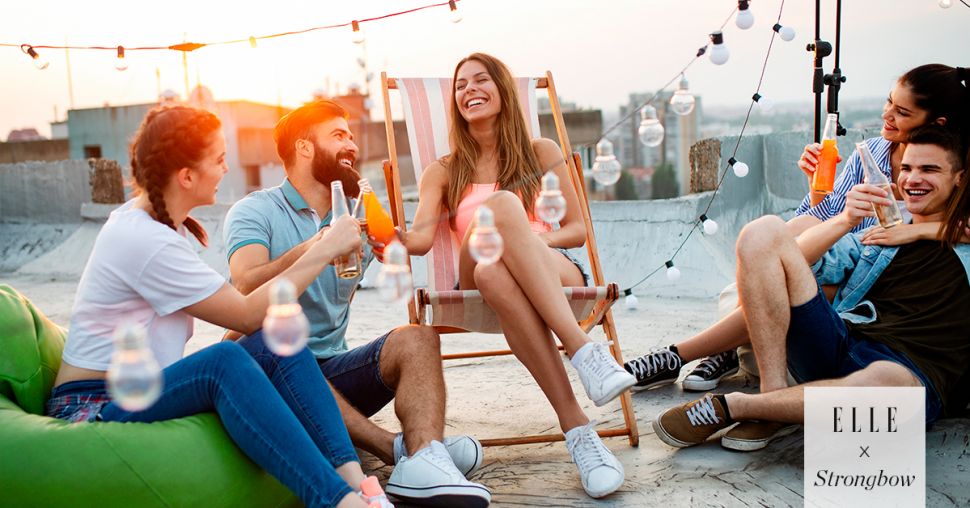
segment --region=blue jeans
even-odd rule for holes
[[[266,348],[260,331],[235,343],[221,342],[188,356],[164,369],[164,388],[159,400],[147,410],[130,413],[112,402],[101,410],[100,417],[103,421],[126,422],[150,422],[168,420],[215,410],[234,442],[255,462],[286,485],[309,507],[332,507],[353,491],[334,469],[351,461],[359,462],[335,400],[308,348],[291,357],[279,357]]]
[[[829,302],[820,288],[816,296],[804,304],[792,308],[787,340],[787,360],[789,371],[799,384],[822,379],[840,378],[860,370],[877,361],[889,361],[903,366],[919,379],[925,389],[926,423],[928,428],[940,417],[942,410],[942,401],[931,381],[906,355],[890,348],[884,344],[855,338],[850,335],[845,323]]]

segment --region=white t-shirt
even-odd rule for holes
[[[100,371],[107,370],[113,349],[113,334],[118,324],[131,322],[144,326],[148,333],[149,345],[160,365],[165,367],[182,358],[185,344],[193,333],[193,318],[181,309],[206,299],[226,284],[225,279],[201,260],[185,236],[184,227],[178,232],[155,220],[143,210],[133,206],[134,201],[129,201],[111,213],[99,234],[79,284],[62,360],[73,366]]]

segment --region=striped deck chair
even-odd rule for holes
[[[448,137],[449,131],[450,102],[453,98],[451,78],[390,78],[383,72],[381,76],[385,111],[385,122],[390,160],[385,160],[383,165],[393,221],[400,229],[406,227],[390,101],[390,89],[399,90],[402,98],[415,179],[419,182],[423,169],[434,161],[450,152]],[[551,73],[541,78],[517,78],[517,86],[527,125],[533,138],[540,137],[536,98],[536,88],[545,88],[548,92],[560,146],[570,170],[570,180],[578,195],[586,230],[586,245],[595,287],[568,287],[563,289],[580,326],[587,332],[599,325],[603,326],[612,353],[619,363],[623,363],[621,352],[610,307],[620,294],[616,283],[605,283],[596,245],[579,155],[572,153]],[[416,289],[414,298],[408,303],[410,321],[414,324],[429,324],[441,333],[469,332],[502,333],[497,316],[486,304],[478,291],[454,290],[458,277],[458,259],[460,240],[449,226],[445,215],[439,224],[432,248],[426,256],[428,287]],[[637,424],[629,392],[620,397],[625,424],[623,428],[598,431],[602,437],[627,436],[632,447],[638,444]],[[501,439],[482,440],[482,444],[488,446],[537,443],[564,440],[561,433]],[[468,358],[511,354],[511,350],[498,350],[443,355],[444,359]]]

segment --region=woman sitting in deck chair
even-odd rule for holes
[[[615,361],[604,343],[594,343],[577,323],[561,287],[586,285],[588,277],[566,249],[583,246],[586,237],[577,195],[571,185],[562,185],[568,211],[556,231],[532,215],[532,204],[539,191],[541,176],[552,169],[563,183],[571,181],[560,149],[549,139],[530,140],[512,76],[504,63],[489,55],[474,53],[459,62],[454,71],[451,138],[452,153],[431,164],[424,172],[420,182],[419,204],[413,221],[414,227],[403,239],[411,255],[424,255],[432,246],[440,214],[448,212],[451,226],[462,240],[459,261],[459,289],[477,289],[497,315],[511,350],[532,374],[556,412],[570,452],[579,469],[584,490],[592,497],[606,496],[623,485],[624,468],[602,442],[574,396],[552,335],[559,337],[588,394],[598,407],[608,402],[630,388],[636,380]],[[491,209],[505,246],[501,259],[492,264],[478,264],[469,253],[468,242],[477,208],[483,204]]]

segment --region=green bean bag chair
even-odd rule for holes
[[[302,506],[292,493],[246,457],[229,438],[216,415],[211,413],[156,423],[71,423],[44,416],[43,411],[60,363],[66,332],[42,315],[25,297],[9,286],[0,284],[0,506],[21,507],[73,506],[78,507],[172,507],[195,506],[218,507],[269,507]]]

